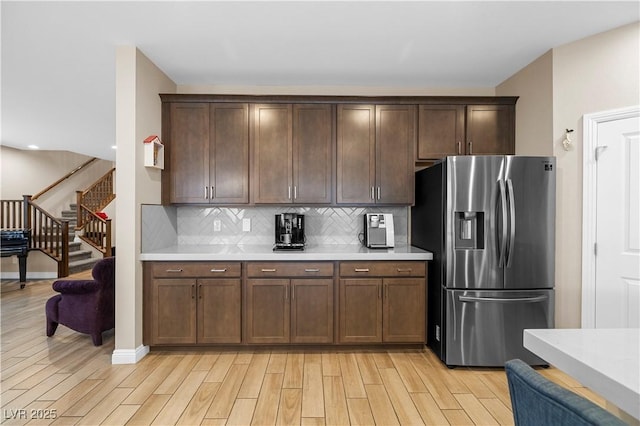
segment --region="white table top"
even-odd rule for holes
[[[432,253],[406,244],[387,249],[369,249],[361,245],[345,244],[308,245],[303,251],[273,251],[273,245],[177,245],[141,253],[140,260],[147,261],[250,261],[298,261],[341,260],[417,260],[424,261],[433,259]]]
[[[565,372],[616,406],[635,418],[640,420],[640,329],[526,329],[524,333],[524,347],[542,358],[552,365]]]

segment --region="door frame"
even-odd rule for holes
[[[607,122],[626,119],[640,116],[640,105],[622,108],[583,115],[583,173],[582,256],[582,303],[581,310],[582,314],[581,323],[581,328],[595,328],[596,265],[594,247],[596,242],[597,210],[597,168],[595,154],[598,143],[598,127]]]

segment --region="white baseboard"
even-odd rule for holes
[[[135,349],[114,349],[112,356],[112,364],[134,364],[141,360],[145,356],[149,353],[149,346],[142,345]]]
[[[54,279],[58,279],[57,272],[27,272],[26,277],[27,280],[37,280]],[[9,280],[19,280],[19,272],[4,272],[0,274],[0,279]]]

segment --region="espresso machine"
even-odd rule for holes
[[[303,250],[305,245],[304,222],[304,215],[293,213],[284,213],[275,215],[275,243],[274,250]]]

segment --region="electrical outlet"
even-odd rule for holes
[[[220,232],[221,230],[221,220],[217,219],[215,219],[213,223],[214,225],[214,232]]]
[[[249,218],[244,218],[242,221],[242,230],[243,232],[247,232],[251,231],[251,219]]]

